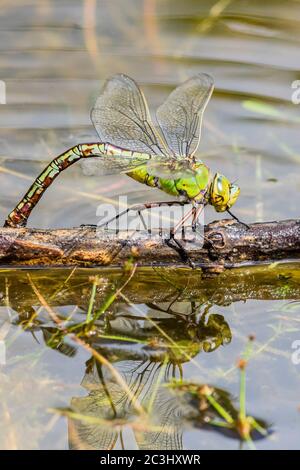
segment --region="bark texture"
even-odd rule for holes
[[[6,266],[23,267],[29,266],[42,267],[95,267],[106,266],[117,267],[122,266],[130,258],[134,258],[140,266],[181,266],[185,264],[181,251],[175,243],[167,244],[165,239],[155,236],[150,237],[146,232],[133,233],[129,236],[121,233],[118,237],[114,237],[93,227],[78,227],[80,228],[62,229],[6,228],[0,228],[0,263],[2,267]],[[214,272],[247,264],[268,263],[283,260],[295,260],[300,259],[300,220],[287,220],[274,222],[254,223],[247,227],[232,220],[224,220],[208,224],[205,228],[205,238],[204,244],[190,239],[181,242],[189,258],[195,266]]]

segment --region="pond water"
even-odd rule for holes
[[[255,335],[246,369],[247,413],[265,424],[268,435],[243,444],[261,449],[282,448],[299,449],[300,419],[300,367],[299,358],[300,266],[294,263],[235,270],[207,280],[199,270],[138,269],[126,285],[126,272],[115,270],[0,270],[0,371],[1,415],[0,449],[66,449],[70,448],[125,449],[239,449],[241,444],[238,432],[227,433],[193,415],[201,409],[166,386],[174,379],[203,384],[230,393],[232,403],[238,408],[240,369],[235,366],[249,345],[248,335]],[[105,78],[119,72],[133,76],[145,93],[152,113],[176,85],[200,71],[210,73],[215,79],[215,90],[205,114],[200,151],[209,167],[238,182],[242,192],[235,208],[236,215],[246,222],[298,218],[299,212],[300,171],[299,130],[300,117],[294,81],[299,79],[300,1],[160,0],[52,0],[2,1],[0,15],[0,75],[2,95],[0,113],[0,215],[3,220],[47,162],[74,144],[98,140],[88,114]],[[31,227],[70,227],[97,221],[96,212],[98,205],[109,200],[116,204],[120,195],[127,196],[129,203],[160,200],[161,192],[141,185],[126,176],[87,177],[76,164],[57,179],[34,210],[29,222]],[[223,217],[209,208],[204,216],[206,222]],[[98,314],[90,331],[83,323],[87,315]],[[121,295],[114,297],[115,289],[121,289]]]

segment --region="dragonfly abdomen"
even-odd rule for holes
[[[125,163],[129,160],[137,165],[141,161],[145,161],[151,158],[149,154],[137,152],[120,148],[107,143],[94,143],[80,144],[68,150],[53,160],[42,172],[36,179],[22,199],[14,209],[8,216],[5,222],[5,226],[11,227],[26,226],[27,221],[32,211],[46,190],[60,173],[74,163],[83,158],[98,157],[105,159],[111,156],[119,156]]]
[[[27,220],[31,212],[38,202],[46,190],[52,183],[57,176],[65,169],[82,158],[95,156],[103,154],[105,144],[99,143],[93,144],[80,144],[68,150],[53,160],[42,172],[36,179],[22,199],[14,209],[8,216],[5,222],[5,226],[15,227],[18,226],[26,226]]]
[[[14,209],[8,216],[4,226],[16,227],[17,226],[25,226],[30,213],[38,202],[45,191],[59,174],[63,170],[81,158],[81,153],[78,145],[63,153],[52,161],[42,172],[36,179],[22,199]]]

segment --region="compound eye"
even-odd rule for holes
[[[222,178],[219,177],[217,181],[217,189],[220,194],[223,190],[223,185]]]

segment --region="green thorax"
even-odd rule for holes
[[[186,200],[193,200],[198,201],[202,199],[205,192],[207,191],[210,180],[210,172],[207,166],[202,163],[198,163],[193,166],[195,173],[193,176],[174,179],[168,179],[151,175],[147,172],[149,171],[146,165],[128,173],[127,175],[139,182],[147,185],[151,187],[155,187],[165,192],[170,195],[177,197],[182,197]]]

